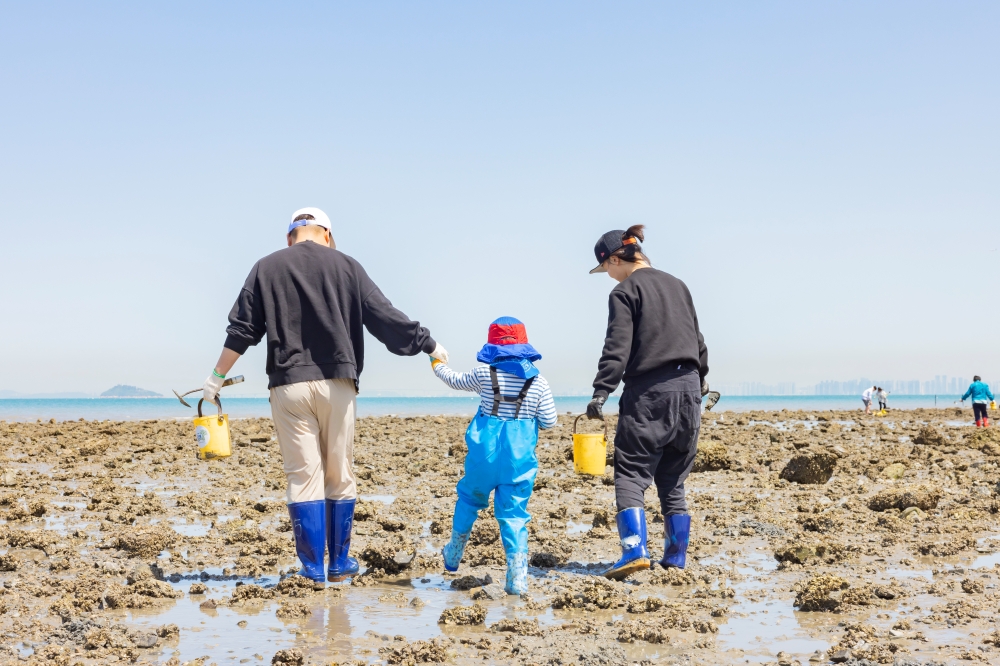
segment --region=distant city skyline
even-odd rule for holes
[[[712,384],[712,388],[725,394],[737,396],[780,396],[803,395],[859,395],[870,386],[879,386],[891,394],[902,395],[957,395],[964,394],[971,382],[971,378],[960,376],[950,376],[942,374],[928,380],[911,379],[907,380],[861,378],[843,381],[833,380],[824,380],[814,384],[798,385],[794,382],[779,382],[770,384],[762,382],[745,382]],[[988,377],[984,379],[995,394],[1000,392],[1000,380],[992,381]]]

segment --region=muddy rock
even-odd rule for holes
[[[496,583],[492,583],[481,587],[475,588],[470,591],[470,595],[473,600],[491,600],[495,601],[505,599],[507,594],[503,586]]]
[[[899,479],[903,477],[906,471],[906,466],[901,463],[894,463],[886,466],[882,471],[882,477],[889,479]]]
[[[388,647],[378,650],[388,664],[395,665],[412,665],[420,663],[440,663],[448,660],[447,642],[441,639],[434,639],[427,641],[418,641],[398,647]]]
[[[924,446],[946,446],[947,441],[941,433],[932,426],[928,425],[921,428],[917,434],[913,438],[914,444]]]
[[[312,612],[312,608],[307,604],[299,602],[287,601],[281,603],[276,613],[276,617],[283,619],[301,619],[310,616]]]
[[[438,623],[446,625],[479,625],[484,624],[487,612],[485,607],[477,603],[472,606],[465,607],[459,606],[454,608],[446,609],[439,618]]]
[[[520,619],[504,618],[493,624],[488,628],[495,633],[511,633],[520,636],[542,636],[546,634],[540,627],[537,619],[526,620]]]
[[[697,454],[691,471],[695,473],[717,471],[730,469],[732,462],[727,447],[722,442],[714,441],[705,441],[703,440],[698,442]]]
[[[811,451],[794,456],[781,471],[780,478],[799,484],[825,484],[830,480],[836,467],[837,455],[820,451]]]
[[[284,650],[279,650],[273,657],[271,661],[272,666],[301,666],[306,662],[303,653],[297,649],[286,649]]]
[[[868,508],[874,511],[884,511],[892,509],[904,510],[910,507],[916,507],[924,512],[936,508],[942,496],[940,489],[926,485],[915,486],[886,489],[878,493],[868,501]]]
[[[841,599],[830,596],[833,593],[848,589],[850,586],[847,580],[830,574],[820,574],[814,576],[803,584],[798,586],[795,590],[796,594],[794,605],[801,611],[834,611],[840,607]]]
[[[488,574],[482,578],[470,575],[460,577],[451,581],[450,585],[451,589],[465,591],[488,585],[493,582],[492,576]]]
[[[566,590],[554,597],[551,604],[553,609],[574,608],[592,611],[603,609],[617,608],[625,605],[627,597],[623,584],[599,578],[585,580],[574,589]]]

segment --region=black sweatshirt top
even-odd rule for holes
[[[268,255],[254,265],[230,313],[225,346],[241,355],[267,335],[267,354],[266,371],[269,377],[269,388],[306,381],[339,378],[358,380],[364,365],[364,327],[394,354],[406,356],[432,352],[436,345],[428,330],[393,307],[356,260],[334,249],[306,240]]]
[[[609,297],[609,319],[605,343],[594,385],[594,397],[608,397],[624,378],[626,384],[654,371],[682,364],[698,370],[703,379],[708,372],[707,348],[699,328],[698,320],[690,293],[682,281],[667,273],[651,268],[635,270],[629,277],[614,288]]]

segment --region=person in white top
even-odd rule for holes
[[[871,409],[872,398],[873,394],[877,391],[877,387],[873,386],[865,390],[862,395],[862,399],[865,406],[865,415],[871,414]]]
[[[879,405],[880,412],[885,412],[887,409],[887,402],[888,392],[883,388],[879,386],[877,394]]]

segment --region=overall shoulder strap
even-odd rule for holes
[[[535,378],[534,376],[525,381],[516,399],[516,406],[515,419],[519,418],[519,414],[522,406],[522,404],[526,397]]]
[[[491,412],[491,416],[497,416],[502,398],[499,387],[497,371],[495,367],[490,366],[490,372],[493,395],[493,404]]]

